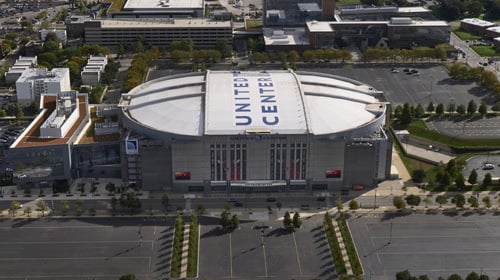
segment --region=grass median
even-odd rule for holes
[[[343,240],[349,259],[354,276],[359,276],[363,274],[363,270],[353,241],[346,221],[344,213],[341,213],[339,218],[337,220],[339,227]]]
[[[324,220],[324,227],[326,236],[332,256],[336,272],[339,276],[347,273],[346,267],[343,259],[339,243],[336,236],[331,217],[330,217],[329,213],[325,213]]]

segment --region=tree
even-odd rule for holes
[[[401,115],[401,121],[400,119],[401,124],[406,125],[410,123],[411,123],[413,117],[412,114],[410,106],[408,103],[406,103],[403,105],[403,109]]]
[[[487,186],[491,185],[492,183],[492,175],[490,173],[486,173],[483,180],[482,185],[486,187]]]
[[[411,275],[409,271],[407,270],[403,271],[401,271],[396,273],[396,280],[409,280],[411,279]]]
[[[447,107],[447,111],[450,113],[454,113],[456,111],[456,107],[455,103],[451,102],[452,103],[449,103]]]
[[[421,200],[420,196],[411,194],[406,197],[406,201],[408,204],[409,205],[414,206],[418,206],[420,204]]]
[[[464,105],[463,104],[459,104],[461,105],[458,105],[456,110],[459,115],[464,115],[466,111],[466,109]]]
[[[298,212],[295,212],[295,213],[293,217],[292,223],[294,228],[300,228],[302,223],[302,220],[301,222],[300,216]]]
[[[78,200],[75,201],[74,205],[74,209],[75,213],[77,216],[81,216],[82,212],[83,214],[82,204],[83,206],[83,201],[78,199]]]
[[[343,209],[343,205],[341,197],[340,199],[339,197],[336,201],[336,206],[338,211],[341,212]]]
[[[120,43],[118,47],[117,54],[118,58],[122,57],[124,56],[126,51],[125,46],[123,43]]]
[[[64,200],[60,202],[61,211],[63,216],[66,215],[66,214],[70,209],[71,208],[68,201]]]
[[[479,206],[478,199],[474,196],[472,196],[468,198],[467,201],[467,202],[471,204],[471,208],[472,207],[477,209]]]
[[[359,207],[358,202],[355,200],[351,200],[349,203],[349,209],[354,210],[358,209]]]
[[[393,204],[396,208],[396,209],[400,210],[405,208],[406,206],[406,204],[403,198],[399,197],[398,198],[397,196],[393,198]]]
[[[215,50],[219,51],[220,54],[222,58],[225,58],[231,55],[231,48],[230,48],[227,40],[225,39],[219,39],[216,41]]]
[[[473,271],[474,272],[469,273],[465,279],[466,280],[478,280],[480,279],[478,274],[477,273]]]
[[[425,204],[426,209],[428,205],[429,204],[433,201],[432,200],[430,197],[426,197],[422,200]]]
[[[422,169],[416,169],[412,171],[412,175],[411,177],[413,182],[418,183],[422,183],[426,177],[426,174],[424,170]]]
[[[119,280],[137,280],[136,276],[133,274],[127,274],[120,276]]]
[[[477,182],[478,175],[475,169],[472,169],[468,178],[468,182],[472,185],[476,184]]]
[[[14,217],[16,216],[17,210],[19,210],[21,207],[21,203],[18,201],[14,201],[16,200],[12,201],[11,200],[9,207],[9,211],[12,215]]]
[[[444,105],[441,103],[439,103],[436,107],[435,111],[437,115],[441,116],[442,114],[443,116],[444,110]]]
[[[169,211],[168,210],[169,202],[169,198],[168,194],[164,193],[166,194],[163,194],[161,200],[163,202],[161,202],[164,208],[165,208],[165,212]]]
[[[233,214],[231,219],[230,228],[232,230],[238,229],[239,227],[239,220],[236,214]]]
[[[204,214],[206,210],[204,205],[198,204],[196,207],[196,212],[198,215],[202,215]]]
[[[230,220],[229,216],[229,212],[224,210],[221,214],[220,223],[220,224],[224,230],[230,229],[229,228],[231,223]]]
[[[247,47],[248,51],[253,51],[255,48],[255,42],[253,38],[251,37],[250,36],[247,40]]]
[[[28,206],[28,207],[25,208],[24,213],[25,214],[29,217],[30,217],[30,215],[32,212],[32,208]]]
[[[429,103],[426,110],[429,112],[434,112],[435,108],[433,103],[432,101],[430,102]]]
[[[119,199],[119,203],[123,211],[124,210],[129,210],[130,214],[133,214],[134,212],[142,207],[142,205],[139,199],[135,193],[131,192],[125,194],[121,194],[121,195]]]
[[[440,206],[438,207],[442,207],[442,205],[447,203],[448,202],[447,198],[443,195],[439,195],[435,198],[436,204],[437,202]]]
[[[456,274],[452,274],[446,279],[449,280],[462,280],[462,277],[460,275]]]
[[[132,47],[135,53],[139,53],[144,52],[144,46],[142,41],[138,39],[139,40],[137,40],[132,43]]]
[[[485,103],[483,102],[482,101],[479,107],[478,112],[480,113],[481,117],[484,117],[486,115],[487,111],[487,107]]]
[[[111,211],[113,214],[116,213],[118,204],[119,202],[117,198],[116,197],[112,197],[110,203],[111,201]]]
[[[45,200],[41,199],[38,199],[36,203],[37,208],[42,212],[42,216],[44,216],[45,212],[46,211],[48,210],[48,206]]]
[[[286,211],[284,216],[283,223],[284,227],[286,228],[290,228],[292,225],[292,220],[289,212],[287,211]]]
[[[461,190],[465,187],[465,181],[464,176],[460,173],[456,176],[455,181],[455,183],[458,189]]]
[[[418,104],[415,109],[415,117],[420,118],[422,118],[423,117],[425,113],[424,109],[421,104]]]
[[[465,198],[463,194],[456,194],[453,198],[454,204],[455,202],[456,207],[461,208],[463,208],[465,204]]]
[[[483,203],[484,201],[485,207],[489,209],[492,205],[491,204],[491,200],[489,196],[486,196],[482,198]]]
[[[473,114],[477,111],[477,104],[473,101],[475,100],[470,100],[467,107],[467,113],[472,115]]]

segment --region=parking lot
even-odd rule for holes
[[[486,155],[482,156],[473,157],[467,160],[467,164],[462,173],[466,179],[474,168],[478,175],[478,181],[481,183],[486,173],[491,173],[492,178],[496,179],[500,178],[500,155]],[[485,168],[486,163],[490,163],[492,168]]]
[[[459,212],[442,215],[418,214],[392,216],[388,214],[366,214],[357,218],[350,219],[349,224],[367,279],[381,280],[394,279],[396,273],[408,269],[413,276],[426,274],[432,279],[436,279],[440,276],[447,278],[450,274],[457,273],[464,277],[472,271],[489,275],[492,280],[500,276],[500,221],[495,214],[474,214],[470,212]]]
[[[264,225],[271,227],[264,229],[263,234],[260,228],[253,228],[257,226],[262,226],[263,222],[241,223],[240,228],[232,233],[223,232],[215,225],[210,226],[206,225],[201,228],[200,269],[199,279],[223,279],[227,278],[248,279],[270,278],[275,279],[334,279],[335,273],[330,252],[322,227],[322,216],[307,219],[303,219],[303,227],[293,232],[282,228],[282,222],[278,221],[265,222]]]
[[[0,279],[73,279],[77,280],[100,279],[116,280],[123,274],[132,273],[136,275],[138,279],[166,279],[168,275],[172,230],[164,220],[148,221],[144,222],[137,218],[103,218],[81,219],[24,219],[14,220],[2,218],[0,225]]]
[[[459,82],[451,80],[448,75],[447,70],[443,66],[433,65],[397,66],[374,66],[366,67],[362,65],[358,66],[350,66],[335,68],[321,69],[321,72],[327,72],[355,79],[373,86],[375,89],[383,91],[388,101],[395,106],[407,103],[414,106],[421,103],[425,109],[429,102],[433,102],[435,105],[441,103],[447,105],[452,102],[458,105],[462,104],[466,106],[468,102],[472,99],[478,104],[486,97],[486,93],[473,82]],[[405,68],[418,70],[417,75],[404,72]],[[392,73],[391,68],[397,69],[398,73]]]

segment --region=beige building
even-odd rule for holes
[[[168,46],[174,41],[192,39],[195,48],[215,48],[217,41],[222,39],[231,44],[233,35],[232,25],[230,21],[215,21],[204,19],[122,19],[120,20],[97,20],[85,21],[84,26],[85,40],[87,44],[97,44],[105,46],[118,46],[121,42],[129,43],[141,38],[150,45],[157,46]]]

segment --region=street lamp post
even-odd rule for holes
[[[388,244],[391,244],[392,242],[392,235],[393,223],[391,220],[390,224],[390,228],[389,237]]]

